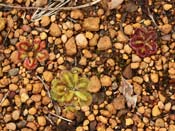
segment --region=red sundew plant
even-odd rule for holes
[[[38,63],[41,63],[48,59],[48,51],[45,49],[46,45],[45,41],[41,41],[41,40],[37,38],[38,39],[34,39],[34,41],[32,43],[27,41],[19,42],[16,44],[16,46],[18,50],[18,59],[21,61],[23,61],[23,65],[26,69],[31,70],[35,69],[38,65]]]
[[[151,28],[137,28],[130,41],[130,43],[129,43],[132,48],[133,49],[135,50],[137,55],[143,58],[154,54],[157,52],[158,45],[157,44],[157,35],[156,31]]]

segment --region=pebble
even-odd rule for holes
[[[132,119],[131,118],[127,118],[125,121],[125,125],[128,126],[135,124],[134,123]]]
[[[40,93],[43,87],[42,83],[36,83],[32,85],[34,86],[33,87],[32,92],[33,94],[37,94]]]
[[[159,109],[158,105],[155,105],[152,110],[152,116],[158,116],[162,113],[161,112]]]
[[[51,21],[50,20],[49,16],[42,16],[41,20],[40,24],[41,22],[41,26],[45,27],[49,25]]]
[[[130,46],[128,44],[124,46],[124,52],[128,54],[131,54],[132,50]]]
[[[37,113],[37,109],[34,107],[33,107],[29,109],[28,112],[30,115],[33,115]]]
[[[24,103],[29,99],[29,97],[27,93],[22,93],[20,96],[21,102]]]
[[[86,57],[84,57],[82,56],[79,62],[80,65],[86,66],[87,65],[87,61]]]
[[[160,92],[158,92],[158,96],[160,100],[164,103],[166,101],[166,97]]]
[[[20,128],[21,128],[25,127],[27,122],[25,120],[21,120],[23,121],[19,121],[17,124],[17,127]]]
[[[122,31],[118,31],[117,41],[118,40],[120,42],[128,42],[129,38],[125,35],[124,34]]]
[[[88,44],[88,42],[84,34],[82,33],[80,34],[78,34],[75,38],[76,43],[79,49],[80,48],[86,48]]]
[[[71,56],[76,54],[77,52],[76,44],[75,41],[74,37],[71,37],[65,44],[66,54]]]
[[[12,122],[6,124],[6,129],[15,131],[16,129],[16,124]]]
[[[83,11],[76,9],[78,10],[72,10],[70,14],[70,17],[74,19],[83,19],[84,17],[83,13],[81,12]]]
[[[6,22],[4,18],[0,18],[0,22],[1,20],[0,25],[0,31],[1,31],[5,28]]]
[[[163,119],[162,118],[158,118],[157,120],[156,118],[155,125],[157,127],[164,127],[165,125],[165,123]]]
[[[173,6],[170,4],[164,4],[163,7],[164,10],[167,11],[171,9],[172,9]]]
[[[47,38],[47,34],[45,32],[41,32],[40,35],[40,39],[42,40],[46,40]]]
[[[132,62],[141,62],[141,58],[135,54],[132,54]]]
[[[8,99],[6,99],[2,102],[1,106],[4,107],[6,107],[10,105],[10,103]]]
[[[159,81],[159,77],[157,73],[152,73],[151,72],[150,77],[153,83],[158,83]]]
[[[100,81],[97,76],[93,76],[90,78],[90,82],[88,87],[88,91],[94,93],[98,92],[101,88],[101,84]]]
[[[43,116],[38,116],[37,119],[39,125],[41,126],[45,126],[46,124],[46,118]]]
[[[126,25],[124,28],[124,33],[128,35],[132,35],[133,33],[133,27],[130,25]]]
[[[32,6],[41,7],[47,4],[48,2],[48,0],[36,0],[33,4],[34,5]]]
[[[123,44],[121,43],[115,43],[114,46],[115,48],[120,50],[123,49]]]
[[[125,97],[121,95],[119,96],[118,97],[114,99],[112,103],[115,109],[116,110],[120,110],[125,108],[125,104],[126,100],[125,102]]]
[[[138,95],[141,95],[142,91],[142,86],[139,84],[135,83],[133,84],[134,88],[134,93]]]
[[[12,91],[16,91],[18,88],[19,87],[15,84],[10,84],[9,86],[9,90]]]
[[[138,69],[140,65],[141,64],[137,62],[135,63],[131,63],[131,69]]]
[[[101,77],[100,80],[102,86],[111,86],[112,84],[112,82],[111,77],[110,77],[106,75],[105,75]]]
[[[105,124],[109,123],[108,122],[108,119],[107,118],[103,116],[99,116],[98,119],[99,121]]]
[[[171,108],[171,104],[172,106],[171,102],[167,102],[169,103],[166,103],[164,108],[166,112],[169,112]]]
[[[172,30],[172,25],[168,24],[163,24],[165,25],[159,26],[159,29],[165,34],[167,34],[171,32]]]
[[[145,107],[143,106],[139,107],[138,107],[137,111],[141,114],[143,114],[145,111]]]
[[[16,76],[19,72],[19,68],[12,68],[14,69],[10,69],[8,72],[8,75],[11,76]]]
[[[100,50],[106,50],[112,47],[112,43],[111,42],[110,37],[106,36],[104,36],[100,38],[97,45],[99,51]]]
[[[51,82],[53,80],[53,76],[52,72],[48,71],[44,71],[43,74],[43,79],[47,82]]]
[[[99,17],[87,17],[89,18],[85,18],[83,24],[83,28],[88,31],[99,31],[100,24],[99,26],[100,22],[100,21]]]
[[[58,25],[54,23],[52,23],[49,29],[49,32],[51,36],[58,37],[61,35],[61,31]]]
[[[13,120],[18,120],[20,116],[20,110],[16,110],[12,112],[12,116]]]

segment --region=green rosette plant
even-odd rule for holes
[[[60,76],[59,78],[56,78],[52,81],[51,86],[51,96],[53,100],[57,101],[60,105],[65,106],[67,109],[74,110],[76,106],[81,107],[85,105],[89,106],[91,104],[92,100],[92,96],[88,90],[87,88],[88,88],[89,83],[89,79],[85,77],[80,77],[78,71],[73,71],[73,70],[71,71],[63,71]]]

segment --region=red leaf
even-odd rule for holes
[[[37,59],[27,58],[26,58],[23,63],[23,65],[26,69],[31,70],[35,69],[36,68],[38,64],[36,60]]]

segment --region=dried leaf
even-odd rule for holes
[[[125,97],[127,102],[127,106],[130,107],[131,107],[135,108],[137,101],[137,95],[133,95],[133,87],[127,80],[122,77],[121,85],[120,86],[119,90]]]

